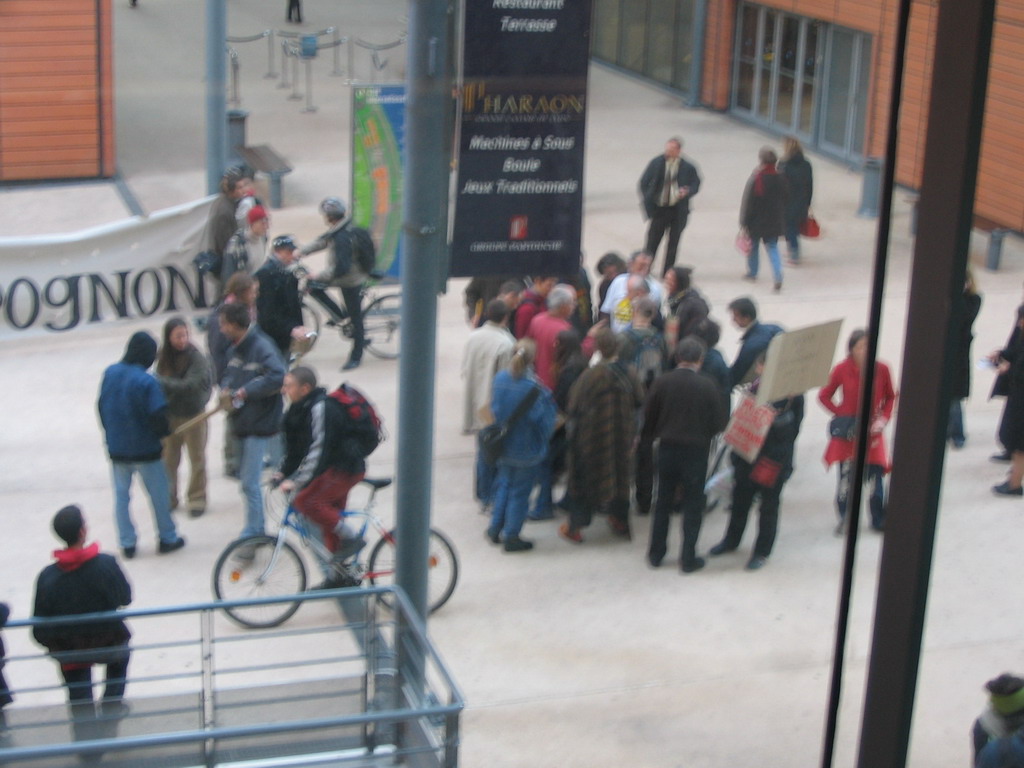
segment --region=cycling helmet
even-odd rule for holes
[[[320,203],[320,211],[329,218],[336,219],[343,218],[347,210],[345,202],[337,197],[327,197]]]
[[[272,242],[272,248],[275,250],[286,248],[294,250],[297,246],[292,236],[290,235],[282,235],[275,238]]]

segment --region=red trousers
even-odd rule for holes
[[[294,501],[296,509],[311,521],[320,527],[326,548],[333,553],[338,549],[341,540],[336,531],[340,518],[340,513],[345,509],[349,491],[366,475],[348,473],[335,469],[328,469],[314,479],[298,493]]]

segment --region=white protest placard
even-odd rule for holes
[[[755,401],[760,405],[800,394],[827,383],[843,320],[836,320],[776,335],[771,341],[767,350],[766,361]]]
[[[752,463],[758,455],[774,420],[775,410],[769,406],[756,404],[753,397],[747,396],[742,399],[732,415],[723,436],[723,441],[745,460]]]

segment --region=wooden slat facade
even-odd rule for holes
[[[1001,226],[1024,232],[1024,106],[1019,95],[1024,93],[1024,0],[1000,0],[997,6],[975,214],[989,226]],[[884,153],[891,89],[898,4],[895,0],[759,0],[758,4],[863,32],[872,36],[871,79],[865,130],[865,155],[880,156]],[[926,121],[929,106],[938,0],[915,0],[912,7],[904,78],[896,175],[898,183],[916,189],[921,183]],[[716,109],[729,109],[738,0],[712,0],[710,4],[702,101]]]
[[[1,0],[0,5],[0,182],[34,180],[109,177],[115,174],[111,9],[109,0]]]

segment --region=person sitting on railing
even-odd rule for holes
[[[316,373],[308,367],[298,366],[285,375],[282,391],[291,403],[284,416],[286,455],[281,470],[274,478],[283,492],[296,494],[293,502],[296,509],[320,528],[323,542],[332,555],[333,563],[339,565],[362,549],[366,543],[363,538],[347,527],[340,513],[347,505],[348,493],[365,475],[365,459],[348,451],[351,442],[345,438],[352,433],[351,418],[338,402],[329,402],[325,389],[317,386]],[[343,574],[336,570],[317,588],[328,589],[352,585]]]
[[[101,553],[98,541],[86,546],[87,528],[81,509],[72,504],[57,512],[52,523],[54,532],[68,547],[52,552],[56,562],[44,568],[37,579],[33,616],[39,618],[114,611],[132,602],[131,588],[115,557]],[[94,714],[91,668],[93,664],[106,664],[106,675],[102,706],[106,715],[123,715],[127,708],[122,701],[130,655],[129,641],[131,634],[123,620],[115,619],[99,622],[35,626],[32,637],[52,654],[60,667],[74,715],[88,717]]]

